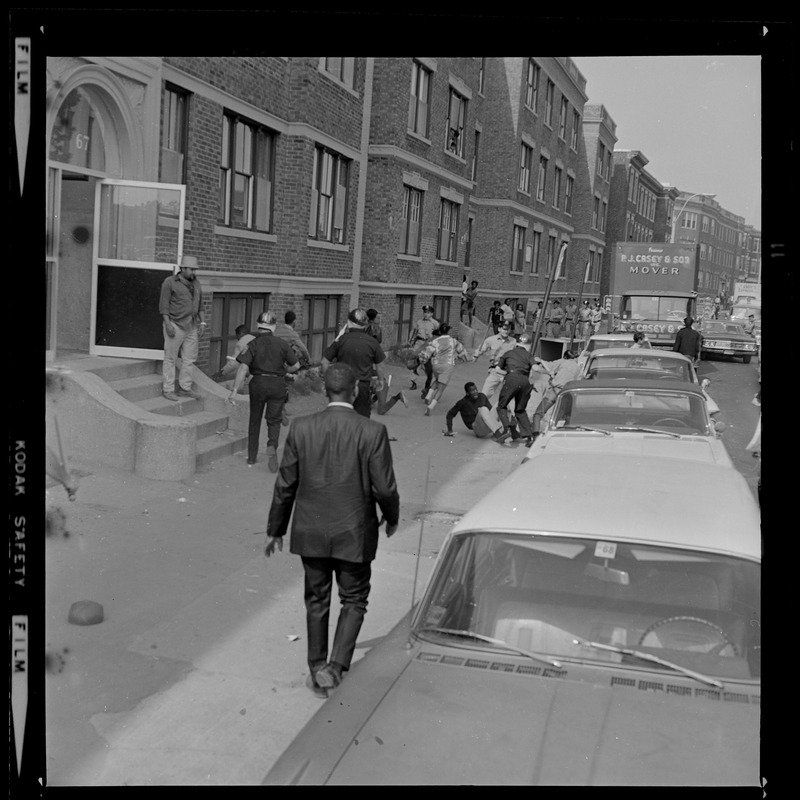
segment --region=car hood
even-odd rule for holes
[[[721,340],[741,342],[752,342],[753,337],[744,333],[735,333],[723,331],[719,332],[715,331],[706,331],[700,330],[704,338],[710,340]]]
[[[367,699],[357,691],[348,693],[344,682],[319,714],[318,725],[325,725],[327,748],[318,737],[315,745],[306,741],[306,754],[269,777],[332,785],[362,784],[519,785],[757,785],[759,762],[759,707],[747,702],[725,702],[704,687],[698,692],[681,678],[657,676],[643,686],[623,670],[595,669],[593,680],[576,680],[567,672],[531,665],[540,675],[508,673],[516,665],[480,654],[467,663],[412,659],[376,703],[360,707],[358,727],[347,721],[353,704]],[[613,675],[622,680],[612,687]]]

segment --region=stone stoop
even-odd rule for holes
[[[195,465],[198,470],[218,459],[246,449],[247,445],[247,431],[235,430],[230,427],[230,414],[221,411],[207,410],[206,396],[202,387],[195,384],[193,388],[204,396],[202,400],[183,396],[176,402],[165,399],[162,393],[161,363],[149,361],[128,363],[127,367],[120,365],[93,370],[100,377],[118,394],[147,412],[190,421],[196,425],[196,448]],[[218,400],[209,405],[221,406]]]

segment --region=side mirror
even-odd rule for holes
[[[721,435],[725,431],[726,427],[725,423],[720,421],[714,421],[714,430],[717,435]]]

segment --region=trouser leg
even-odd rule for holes
[[[264,377],[257,376],[251,379],[249,386],[250,407],[248,433],[248,461],[254,462],[257,457],[262,419],[267,401],[268,388]]]
[[[433,381],[433,369],[430,359],[425,363],[424,368],[426,376],[426,380],[424,390],[426,393],[430,388]]]
[[[523,436],[529,438],[532,436],[531,422],[526,410],[527,404],[532,391],[532,386],[527,380],[523,385],[519,386],[514,396],[515,408],[515,415],[518,424]]]
[[[301,557],[305,573],[304,588],[304,598],[306,610],[307,634],[307,660],[312,674],[326,664],[328,659],[328,632],[331,594],[334,566],[334,559]]]
[[[341,605],[329,661],[339,663],[345,671],[349,669],[355,647],[367,608],[371,574],[371,562],[359,563],[335,559],[334,564]]]
[[[541,423],[544,416],[547,411],[554,403],[557,395],[550,389],[548,389],[541,401],[536,411],[533,416],[533,430],[535,433],[539,433],[541,429]]]
[[[178,326],[173,324],[175,335],[171,337],[166,335],[166,330],[164,330],[164,357],[162,374],[163,380],[163,392],[175,392],[176,361],[186,334],[184,330]]]
[[[353,406],[355,411],[368,419],[371,415],[370,381],[358,381],[358,393],[354,401]]]
[[[194,374],[194,365],[198,357],[199,347],[199,328],[195,324],[191,329],[185,332],[185,336],[180,346],[181,367],[179,377],[179,384],[181,389],[187,391],[191,391]]]
[[[277,449],[279,440],[282,416],[286,400],[286,388],[284,379],[275,377],[267,377],[265,381],[267,385],[265,396],[265,404],[264,415],[267,427],[267,446]]]

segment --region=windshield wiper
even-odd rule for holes
[[[418,629],[421,632],[433,632],[468,638],[477,640],[500,646],[511,651],[557,668],[561,668],[562,664],[559,662],[533,652],[513,646],[503,640],[483,635],[467,630],[451,629],[434,626],[428,626]]]
[[[587,431],[592,432],[601,433],[608,436],[612,435],[609,431],[592,427],[585,426],[581,425],[564,425],[553,429],[557,431],[566,430],[574,430]]]
[[[632,432],[641,432],[661,434],[670,436],[681,439],[681,435],[674,432],[651,428],[639,427],[617,426],[614,430]]]
[[[715,687],[721,689],[725,688],[724,684],[717,680],[690,669],[648,653],[615,645],[609,645],[575,638],[573,643],[583,646],[613,652],[630,656],[662,665],[693,678],[698,681]]]

